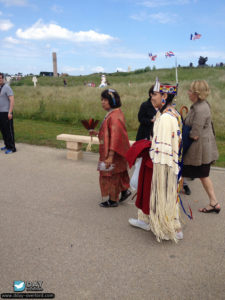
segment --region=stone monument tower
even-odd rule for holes
[[[57,59],[56,52],[54,52],[52,53],[53,63],[53,69],[54,77],[57,77],[58,76],[57,69]]]

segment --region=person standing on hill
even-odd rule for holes
[[[38,81],[36,76],[33,76],[32,81],[34,85],[35,88],[36,86]]]
[[[13,115],[14,99],[14,97],[13,92],[11,88],[11,87],[4,83],[4,74],[0,72],[0,129],[5,145],[5,146],[1,148],[1,151],[5,151],[5,154],[10,154],[17,151],[16,150],[14,138]]]
[[[149,91],[149,96],[148,100],[142,103],[139,110],[138,117],[139,123],[140,121],[140,126],[139,126],[136,138],[136,141],[143,139],[148,139],[149,141],[151,136],[152,138],[153,134],[153,131],[154,119],[157,111],[156,110],[151,101],[151,98],[153,93],[154,85],[152,85]]]

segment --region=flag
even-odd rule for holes
[[[201,38],[201,34],[198,34],[196,31],[194,35],[192,34],[191,33],[190,40],[194,40],[199,39]]]
[[[201,34],[199,34],[196,32],[195,31],[194,39],[200,39],[201,38]]]
[[[169,51],[165,53],[166,58],[169,57],[175,56],[175,54],[171,51]]]
[[[155,60],[157,57],[157,55],[153,55],[152,53],[149,53],[149,57],[152,61],[156,61]]]

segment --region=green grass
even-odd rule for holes
[[[167,69],[149,70],[150,68],[146,67],[148,68],[136,70],[132,72],[122,72],[110,73],[106,74],[108,82],[112,85],[117,84],[122,82],[128,84],[129,82],[134,83],[141,83],[147,81],[154,81],[156,76],[158,76],[162,82],[165,81],[175,81],[175,69]],[[101,77],[102,73],[96,73],[84,76],[79,76],[57,77],[59,78],[51,77],[38,77],[38,86],[46,86],[63,87],[63,79],[66,78],[67,83],[68,87],[82,86],[86,82],[94,82],[98,87],[101,81]],[[201,79],[214,79],[220,73],[224,73],[225,67],[208,67],[200,68],[178,67],[179,81]],[[33,86],[32,76],[27,76],[18,81],[14,81],[11,86]]]
[[[44,121],[34,120],[30,120],[14,119],[15,134],[16,142],[25,143],[36,145],[48,146],[52,147],[61,148],[66,148],[65,142],[56,140],[56,136],[63,133],[70,134],[84,135],[88,135],[87,130],[82,127],[75,127],[68,124],[50,122]],[[217,144],[220,154],[220,159],[216,162],[216,166],[221,167],[225,167],[225,141],[223,137],[219,136],[217,140]],[[135,140],[136,135],[136,131],[128,131],[128,135],[130,140]],[[98,152],[98,145],[93,145],[92,148],[93,152]],[[82,150],[86,150],[86,145],[84,145]]]
[[[44,77],[39,78],[39,85],[37,88],[27,85],[31,83],[31,78],[25,78],[18,82],[21,86],[12,86],[15,93],[15,117],[23,119],[43,120],[48,121],[68,123],[79,126],[82,119],[86,119],[92,117],[96,119],[103,119],[104,113],[100,104],[100,95],[103,89],[87,87],[83,85],[83,81],[95,81],[97,85],[101,82],[99,73],[87,76],[72,76],[67,78],[68,86],[64,88],[62,85],[62,78]],[[107,75],[107,78],[111,84],[110,87],[117,89],[122,99],[123,109],[126,119],[128,130],[137,130],[138,125],[137,114],[141,102],[147,99],[149,87],[153,84],[156,76],[159,76],[161,81],[174,82],[174,69],[165,69],[139,73],[138,75],[134,72],[128,73],[116,73]],[[225,93],[225,76],[224,74],[225,68],[179,68],[179,75],[180,82],[179,87],[179,92],[177,100],[177,106],[178,110],[182,105],[190,105],[187,94],[187,91],[193,79],[203,78],[208,81],[211,89],[211,94],[208,99],[211,105],[214,123],[217,130],[222,130],[222,124],[225,112],[225,102],[222,100]],[[131,86],[127,85],[130,81]]]
[[[11,84],[15,94],[15,103],[14,116],[16,123],[15,127],[17,136],[17,141],[21,141],[29,143],[56,146],[61,144],[54,139],[56,135],[62,133],[68,133],[85,134],[85,130],[81,126],[81,120],[91,118],[103,120],[105,113],[102,109],[100,101],[100,96],[103,89],[84,86],[84,82],[94,82],[97,86],[100,84],[101,74],[92,74],[87,76],[71,76],[67,77],[68,86],[63,88],[63,78],[43,77],[38,77],[38,85],[35,89],[29,76]],[[174,83],[175,79],[175,69],[170,69],[150,70],[146,68],[128,73],[118,73],[107,74],[107,78],[111,88],[115,88],[119,93],[121,97],[123,110],[130,139],[135,139],[137,129],[139,125],[137,115],[140,105],[144,101],[148,98],[148,91],[158,75],[161,82],[169,82]],[[198,79],[206,79],[211,89],[211,93],[208,99],[211,106],[212,116],[217,138],[217,143],[220,153],[220,159],[217,164],[224,166],[225,160],[224,146],[225,140],[224,122],[225,108],[225,103],[224,99],[225,91],[225,67],[187,68],[183,67],[178,69],[179,79],[179,90],[177,100],[177,109],[179,110],[182,105],[190,106],[190,102],[188,98],[187,91],[192,81]],[[27,125],[20,129],[25,123],[30,124],[31,128]]]

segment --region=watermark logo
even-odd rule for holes
[[[26,281],[26,291],[43,291],[42,284],[43,286],[43,281]]]
[[[51,299],[55,298],[55,294],[53,293],[47,293],[42,291],[44,291],[43,286],[43,281],[26,281],[16,280],[18,281],[13,281],[13,293],[2,293],[0,296],[1,299]]]
[[[14,291],[15,292],[20,292],[24,291],[26,286],[24,281],[14,281],[13,285]]]

